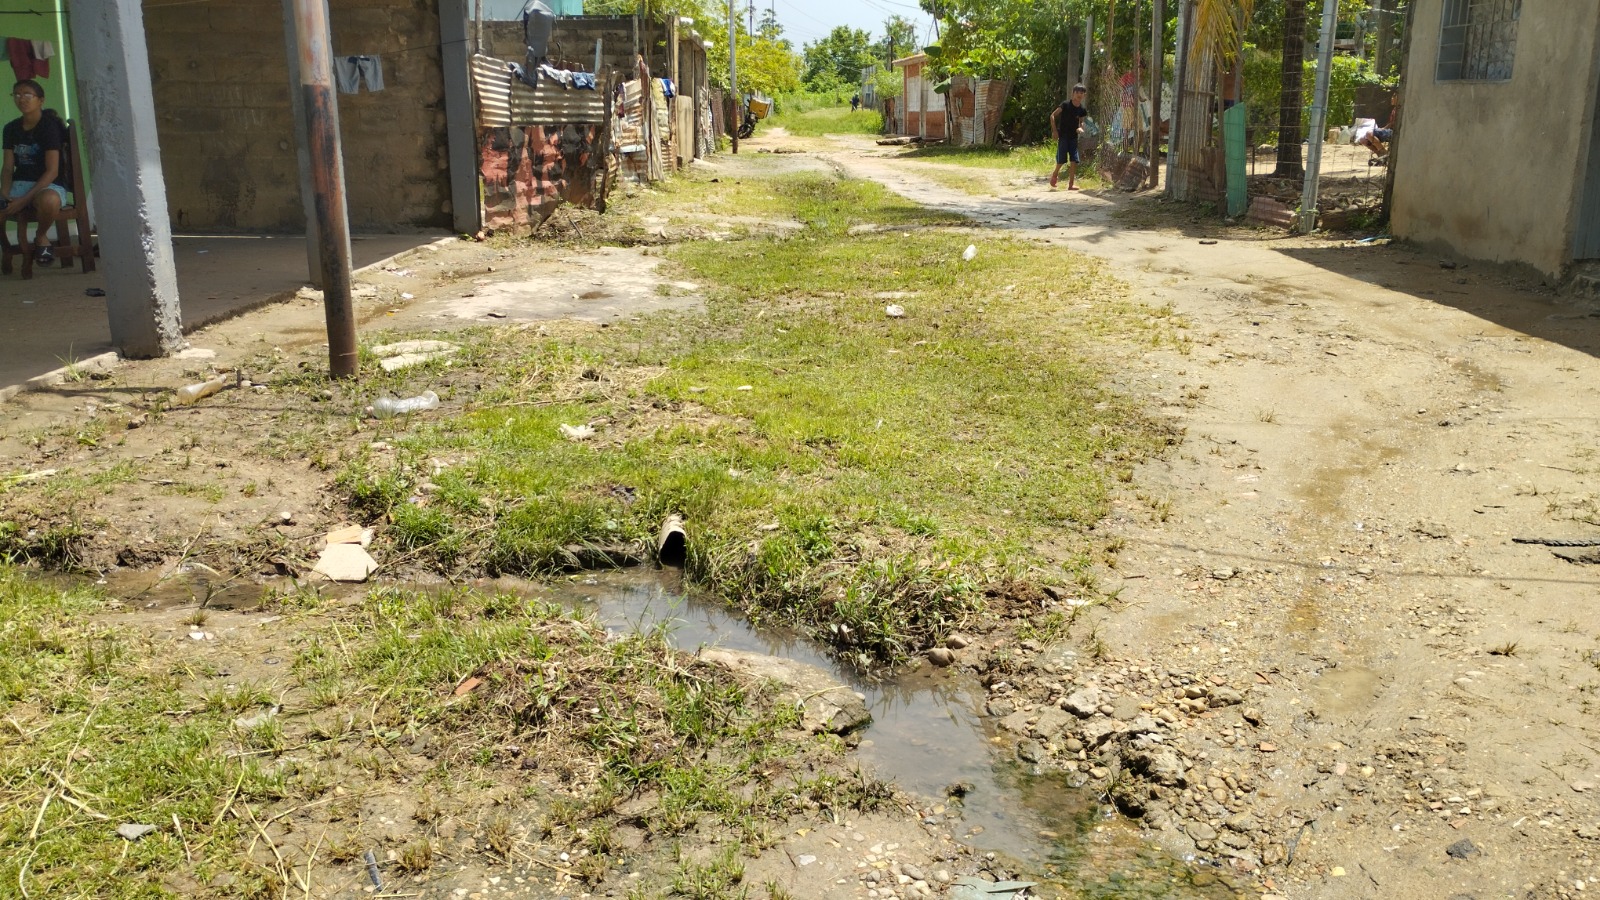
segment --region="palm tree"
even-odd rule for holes
[[[1280,100],[1280,123],[1275,176],[1299,178],[1304,174],[1301,155],[1301,126],[1303,99],[1303,77],[1307,0],[1285,0],[1285,17],[1283,35],[1282,72],[1282,84]]]

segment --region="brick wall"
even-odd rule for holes
[[[145,0],[145,14],[164,171],[174,228],[188,231],[299,232],[303,226],[281,3],[264,0],[222,0],[184,4]],[[351,224],[355,230],[378,231],[451,225],[445,113],[436,0],[331,0],[334,53],[381,55],[386,89],[381,93],[338,94]]]

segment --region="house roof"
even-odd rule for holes
[[[926,53],[920,52],[911,56],[895,60],[890,64],[898,68],[913,64],[926,62],[927,58]]]

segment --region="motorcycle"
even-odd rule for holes
[[[753,136],[757,122],[766,118],[772,112],[772,101],[753,97],[747,103],[743,118],[737,132],[740,139],[747,139]]]

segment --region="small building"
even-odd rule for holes
[[[1563,279],[1585,262],[1600,261],[1600,118],[1595,107],[1600,93],[1600,4],[1531,0],[1414,0],[1410,53],[1403,95],[1394,178],[1392,230],[1398,236],[1480,259],[1525,265],[1551,279]]]
[[[974,78],[970,76],[953,76],[948,94],[948,119],[952,127],[951,142],[957,146],[990,146],[995,143],[1006,104],[1011,94],[1012,83],[1006,80]]]
[[[920,53],[894,61],[893,65],[903,72],[904,88],[901,99],[902,109],[898,117],[901,134],[931,141],[943,141],[947,135],[945,95],[936,91],[926,54]]]

